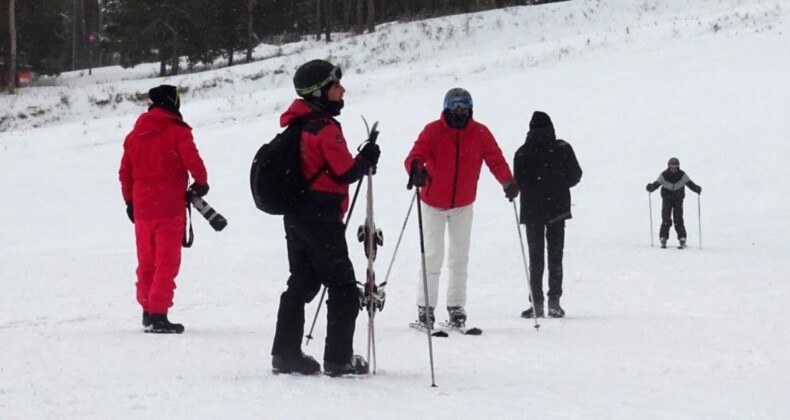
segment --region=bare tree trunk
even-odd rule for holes
[[[80,29],[80,35],[78,39],[81,45],[82,59],[82,67],[85,68],[88,64],[89,58],[87,30],[86,14],[84,0],[79,0]]]
[[[160,68],[159,73],[159,77],[164,77],[167,75],[166,66],[167,60],[165,56],[164,48],[160,48],[159,52]]]
[[[331,29],[332,13],[331,0],[324,0],[324,9],[325,39],[327,43],[331,42]]]
[[[174,31],[173,33],[171,63],[171,75],[179,75],[179,69],[180,59],[178,51],[178,42],[177,33]]]
[[[234,49],[232,48],[230,48],[228,54],[228,65],[226,66],[230,67],[233,65],[234,57]]]
[[[16,47],[17,43],[16,36],[15,3],[15,0],[9,0],[9,30],[10,52],[8,71],[8,90],[9,94],[15,94],[16,90]]]
[[[164,26],[170,31],[172,35],[171,48],[171,70],[170,75],[177,75],[179,72],[179,67],[180,61],[178,51],[178,32],[167,22],[163,22]]]
[[[355,33],[360,34],[363,32],[363,23],[364,21],[363,16],[364,0],[356,0],[357,4],[357,9],[355,27]]]
[[[254,0],[247,0],[247,12],[248,16],[247,27],[247,41],[246,62],[249,63],[252,61],[252,53],[254,46],[254,25],[253,12],[256,1]]]
[[[368,32],[371,33],[375,32],[375,0],[368,0],[367,20],[367,24]]]
[[[103,50],[101,47],[101,42],[103,38],[103,0],[98,0],[98,21],[97,32],[98,36],[96,42],[98,45],[99,52],[98,57],[98,67],[102,67],[104,65],[103,60]]]
[[[351,26],[351,4],[352,6],[351,0],[343,0],[343,30],[350,30]]]
[[[321,39],[322,25],[321,27],[322,21],[322,6],[323,0],[316,0],[316,25],[315,30],[316,36],[316,40],[320,41]]]

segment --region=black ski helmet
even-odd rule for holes
[[[473,106],[473,103],[471,95],[468,91],[459,87],[449,89],[444,98],[443,107],[444,110],[452,111],[459,108],[472,110]]]
[[[677,158],[673,157],[668,160],[668,166],[678,166],[679,168],[679,161]]]
[[[177,87],[170,85],[160,85],[149,90],[149,98],[153,104],[167,107],[169,109],[180,110],[180,99]]]
[[[342,70],[338,67],[324,60],[317,59],[308,62],[299,67],[296,72],[293,79],[294,86],[297,94],[306,99],[311,97],[316,98],[321,98],[330,84],[339,82],[342,77]]]

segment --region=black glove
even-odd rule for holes
[[[198,197],[202,197],[208,194],[209,190],[209,185],[207,184],[200,184],[196,182],[190,186],[188,190],[190,194],[191,194]]]
[[[697,190],[695,192],[699,195],[701,195],[701,190],[702,190],[701,186],[697,186]]]
[[[129,219],[133,224],[135,222],[134,217],[133,201],[127,201],[125,202],[126,206],[126,212]]]
[[[359,156],[367,163],[369,167],[375,168],[379,159],[381,153],[380,148],[376,143],[367,142],[362,148],[359,152]]]
[[[417,187],[421,188],[425,186],[428,182],[430,178],[427,169],[423,166],[416,166],[416,165],[411,168],[409,183]]]
[[[646,185],[646,190],[651,193],[655,190],[654,189],[651,182]]]
[[[512,202],[519,194],[519,188],[515,181],[511,180],[503,185],[504,192],[507,199]]]

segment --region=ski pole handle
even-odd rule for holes
[[[414,186],[413,179],[413,174],[415,174],[418,169],[419,163],[417,158],[414,158],[411,163],[410,168],[409,175],[409,179],[407,185],[407,190],[411,190]]]

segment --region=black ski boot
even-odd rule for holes
[[[320,373],[320,364],[315,359],[308,355],[301,353],[302,354],[292,357],[277,355],[273,355],[272,362],[273,373],[278,374],[282,373],[287,374],[315,375]]]
[[[324,374],[331,377],[337,377],[347,375],[361,375],[368,374],[369,370],[368,362],[360,355],[353,355],[350,361],[343,363],[329,362],[331,361],[324,361]]]
[[[565,311],[560,307],[559,300],[549,300],[548,309],[548,313],[549,317],[556,318],[563,318],[565,315]]]
[[[666,248],[666,245],[668,238],[662,237],[660,239],[661,248]]]
[[[536,317],[539,318],[544,318],[544,307],[542,303],[541,303],[530,308],[522,312],[521,315],[522,318],[531,319]]]
[[[457,306],[448,307],[449,320],[449,324],[454,327],[464,328],[467,317],[466,313],[463,307]]]
[[[679,238],[679,248],[682,249],[686,247],[686,238]]]
[[[172,323],[167,319],[167,314],[154,314],[149,314],[150,325],[144,329],[146,333],[165,334],[180,334],[184,332],[184,327],[182,324]]]
[[[426,307],[422,306],[418,306],[418,321],[426,327],[430,326],[432,330],[435,322],[434,307],[429,307],[426,312]]]
[[[151,321],[150,316],[151,314],[145,311],[143,311],[142,318],[142,324],[144,327],[148,327],[151,325]]]

